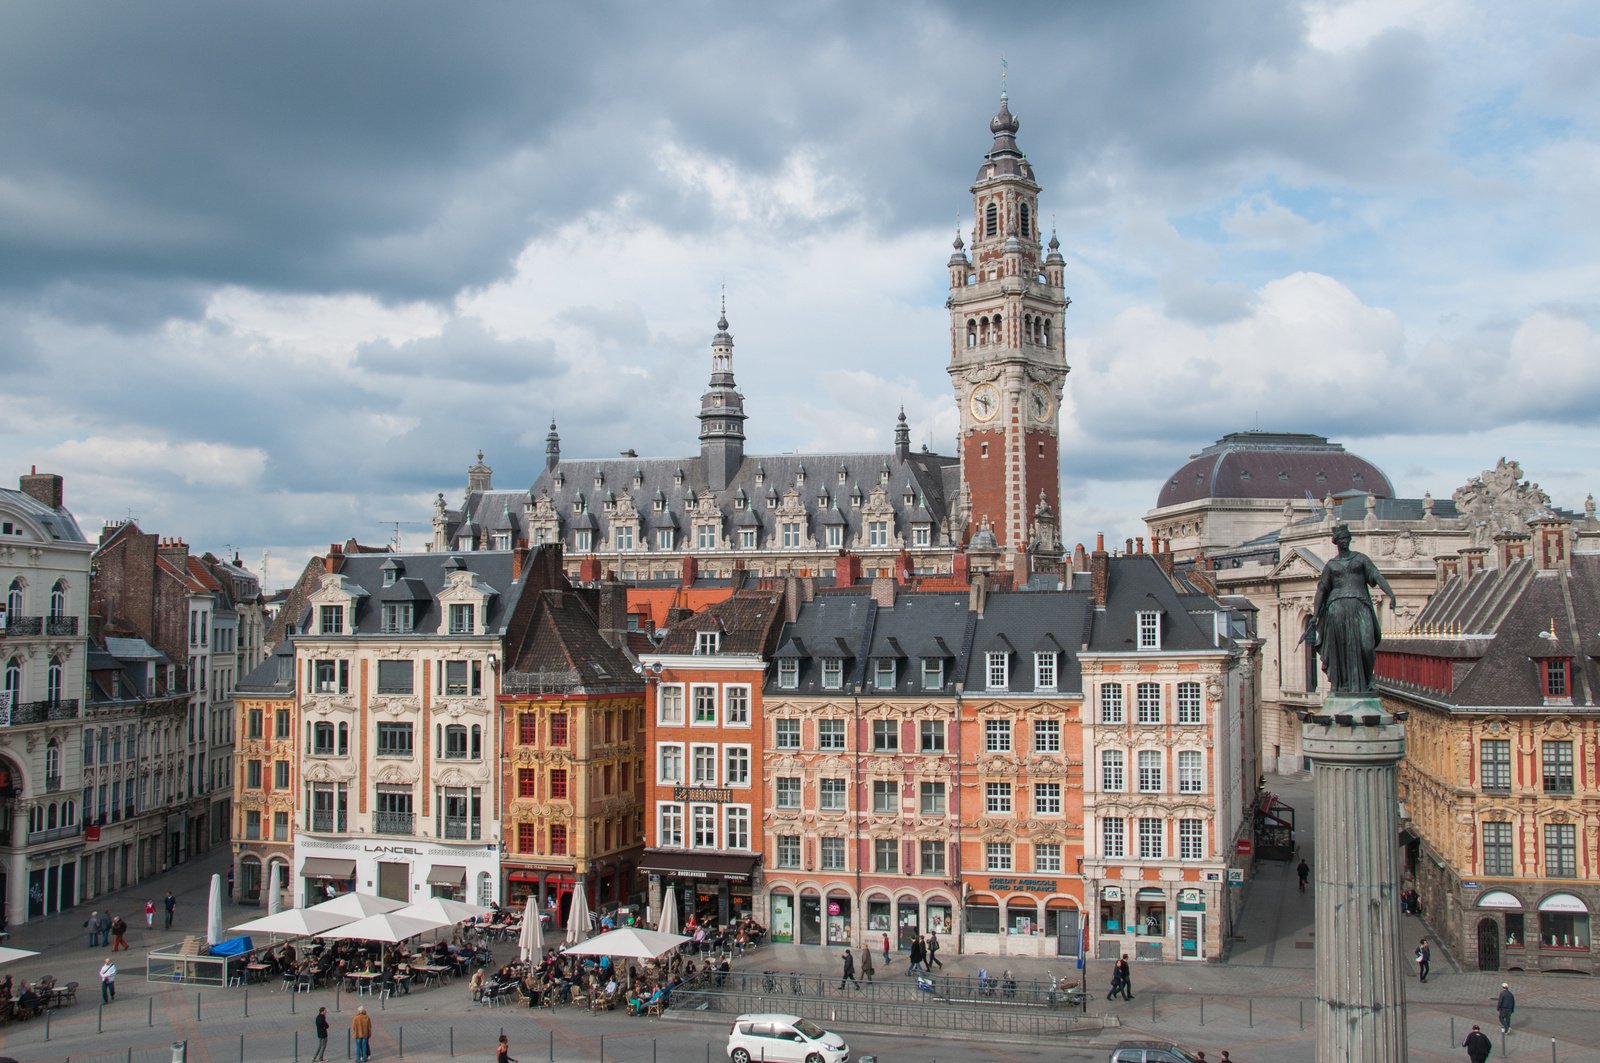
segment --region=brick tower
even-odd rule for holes
[[[1008,560],[1026,549],[1035,536],[1035,516],[1047,510],[1060,528],[1059,411],[1068,366],[1065,360],[1062,323],[1070,301],[1064,293],[1064,261],[1053,233],[1047,247],[1041,245],[1038,204],[1039,185],[1015,138],[1019,123],[1002,91],[999,110],[990,123],[993,141],[972,187],[974,220],[970,255],[958,232],[950,261],[951,360],[948,366],[961,418],[959,451],[967,538],[987,523]]]

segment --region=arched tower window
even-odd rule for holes
[[[7,612],[12,617],[20,617],[23,611],[24,603],[24,591],[25,585],[21,577],[16,577],[10,584],[7,595]]]
[[[46,773],[47,779],[59,780],[61,773],[61,746],[58,740],[50,739],[47,745],[46,754]]]
[[[1030,221],[1030,212],[1029,207],[1026,203],[1022,203],[1019,209],[1019,221],[1020,235],[1025,238],[1031,236]]]
[[[50,611],[49,615],[53,618],[58,618],[66,615],[67,607],[67,585],[65,579],[59,579],[52,588],[50,598]]]
[[[998,234],[998,205],[992,201],[985,209],[985,235],[992,238]]]
[[[969,319],[967,323],[966,332],[966,347],[971,348],[977,346],[977,321]]]
[[[1049,320],[1044,320],[1042,328],[1042,336],[1043,346],[1047,347],[1051,347],[1051,339],[1050,324]]]
[[[52,704],[58,704],[61,700],[64,671],[62,661],[58,658],[52,658],[47,671],[47,700]]]

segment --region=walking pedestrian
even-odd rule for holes
[[[882,939],[882,950],[884,963],[887,965],[890,959],[890,939],[888,934],[884,933]]]
[[[868,983],[872,983],[874,976],[874,966],[872,956],[872,950],[868,947],[864,945],[861,950],[862,954],[860,969],[862,974]]]
[[[915,972],[924,966],[926,953],[923,939],[918,936],[913,938],[910,948],[908,973]]]
[[[113,938],[112,951],[125,950],[131,949],[124,938],[129,926],[120,915],[112,918],[110,930]]]
[[[359,1007],[352,1019],[351,1032],[353,1038],[356,1063],[363,1063],[370,1059],[370,1041],[373,1027],[372,1020],[365,1007]]]
[[[496,1063],[518,1063],[510,1054],[508,1036],[502,1032],[499,1036],[496,1052]]]
[[[1123,989],[1122,968],[1120,963],[1115,963],[1112,970],[1109,990],[1106,995],[1106,999],[1109,1001],[1121,995]]]
[[[1492,1041],[1483,1033],[1478,1025],[1473,1025],[1471,1030],[1463,1042],[1463,1046],[1466,1050],[1471,1063],[1484,1063],[1489,1057],[1492,1047]]]
[[[1425,938],[1419,942],[1415,955],[1419,970],[1420,982],[1426,983],[1430,969],[1431,951]]]
[[[1307,883],[1311,869],[1308,863],[1302,858],[1296,868],[1298,879],[1298,887],[1300,892],[1305,893]]]
[[[1117,964],[1122,997],[1126,1002],[1133,999],[1131,992],[1131,968],[1129,963],[1128,954],[1122,954]]]
[[[1228,1050],[1222,1050],[1219,1059],[1219,1063],[1232,1063],[1232,1061]]]
[[[234,870],[230,865],[227,871],[226,877],[227,897],[231,900],[234,894],[235,875]]]
[[[115,981],[117,969],[112,959],[108,956],[104,960],[100,973],[102,992],[102,1003],[106,1004],[115,1000]]]
[[[82,925],[87,929],[88,939],[88,947],[92,949],[96,947],[98,943],[98,926],[99,912],[94,910]]]
[[[846,982],[854,982],[857,988],[860,989],[860,983],[856,976],[853,953],[847,948],[843,954],[843,970],[839,989],[843,992]]]
[[[943,964],[937,957],[937,953],[940,947],[936,932],[930,931],[927,938],[925,967],[931,971],[933,964],[942,968]]]
[[[164,899],[165,913],[165,928],[170,929],[173,922],[176,900],[174,895],[171,890],[168,890]]]
[[[153,922],[155,914],[155,905],[153,899],[147,899],[144,905],[144,912],[147,929],[153,929]]]
[[[314,1021],[314,1028],[317,1041],[317,1049],[312,1058],[313,1063],[326,1060],[326,1055],[330,1025],[327,1015],[327,1007],[320,1007]]]
[[[109,913],[100,913],[96,926],[99,933],[99,945],[103,947],[110,944],[111,917]]]
[[[1515,998],[1507,982],[1503,982],[1497,1000],[1496,1006],[1499,1022],[1503,1033],[1509,1033],[1512,1015],[1516,1005]]]

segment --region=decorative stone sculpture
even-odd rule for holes
[[[1381,639],[1381,630],[1368,587],[1378,586],[1387,594],[1392,608],[1397,604],[1394,592],[1370,558],[1350,549],[1352,536],[1347,525],[1339,524],[1333,530],[1332,539],[1338,550],[1337,555],[1326,564],[1320,576],[1313,608],[1316,625],[1315,643],[1333,694],[1369,694],[1372,690],[1376,646]]]

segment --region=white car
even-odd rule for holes
[[[828,1032],[806,1019],[791,1014],[761,1013],[740,1015],[734,1022],[729,1034],[728,1055],[734,1063],[849,1063],[849,1047],[839,1035]]]

